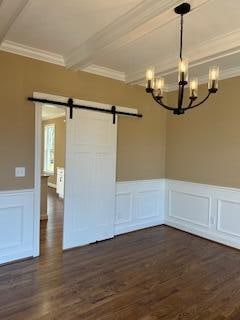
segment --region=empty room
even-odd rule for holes
[[[238,95],[240,84],[240,0],[234,0],[91,0],[0,0],[0,254],[0,320],[239,320],[240,314],[240,110]]]

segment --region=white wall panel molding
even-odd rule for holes
[[[165,219],[165,224],[200,236],[218,242],[240,249],[240,189],[207,185],[183,181],[171,180],[166,179],[166,196]]]
[[[10,195],[8,196],[13,195],[22,194],[26,194],[30,193],[30,194],[34,192],[34,189],[17,189],[15,190],[0,190],[0,196],[6,195]]]
[[[239,214],[240,210],[240,202],[236,202],[225,200],[218,200],[217,224],[217,231],[221,232],[225,234],[229,234],[235,237],[239,237],[240,231],[240,218]]]
[[[34,212],[34,190],[18,190],[14,191],[0,191],[0,264],[7,263],[7,262],[25,258],[33,256],[33,234]]]
[[[163,178],[158,180],[143,180],[135,181],[117,182],[116,191],[116,205],[115,228],[115,234],[120,234],[148,227],[162,224],[164,219],[165,183]]]
[[[153,226],[165,224],[220,243],[240,249],[240,189],[222,187],[168,179],[158,179],[156,180],[147,180],[116,182],[116,189],[115,232],[115,235]],[[0,191],[0,264],[32,256],[36,256],[33,238],[35,234],[36,230],[33,229],[36,217],[36,212],[34,215],[34,190],[24,190]]]
[[[211,201],[211,197],[207,196],[200,195],[196,193],[189,192],[185,192],[173,190],[169,190],[169,216],[198,226],[208,228],[210,227]],[[185,202],[189,203],[187,207],[185,207]]]

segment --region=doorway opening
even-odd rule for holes
[[[63,226],[64,206],[64,184],[65,162],[66,136],[66,111],[64,108],[43,104],[41,107],[41,175],[40,210],[40,255],[48,256],[62,251]]]

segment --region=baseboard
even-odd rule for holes
[[[162,220],[155,220],[147,222],[132,225],[124,226],[118,225],[120,226],[115,226],[115,235],[119,235],[122,234],[139,230],[156,226],[163,225],[164,223],[164,221]]]
[[[224,245],[232,247],[236,249],[240,249],[240,242],[235,242],[228,239],[215,234],[212,234],[207,232],[203,232],[194,228],[191,228],[178,223],[166,220],[164,221],[164,225],[175,228],[176,229],[201,237],[215,242],[220,243]]]
[[[28,250],[24,251],[20,252],[22,253],[17,253],[17,252],[12,254],[8,254],[0,256],[0,266],[2,266],[11,262],[11,263],[19,261],[28,259],[33,257],[33,250]]]
[[[55,186],[57,185],[50,182],[48,182],[48,187],[50,187],[56,189],[57,186]]]

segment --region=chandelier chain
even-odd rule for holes
[[[183,43],[183,14],[181,14],[181,20],[180,35],[180,58],[182,61],[182,57]]]

